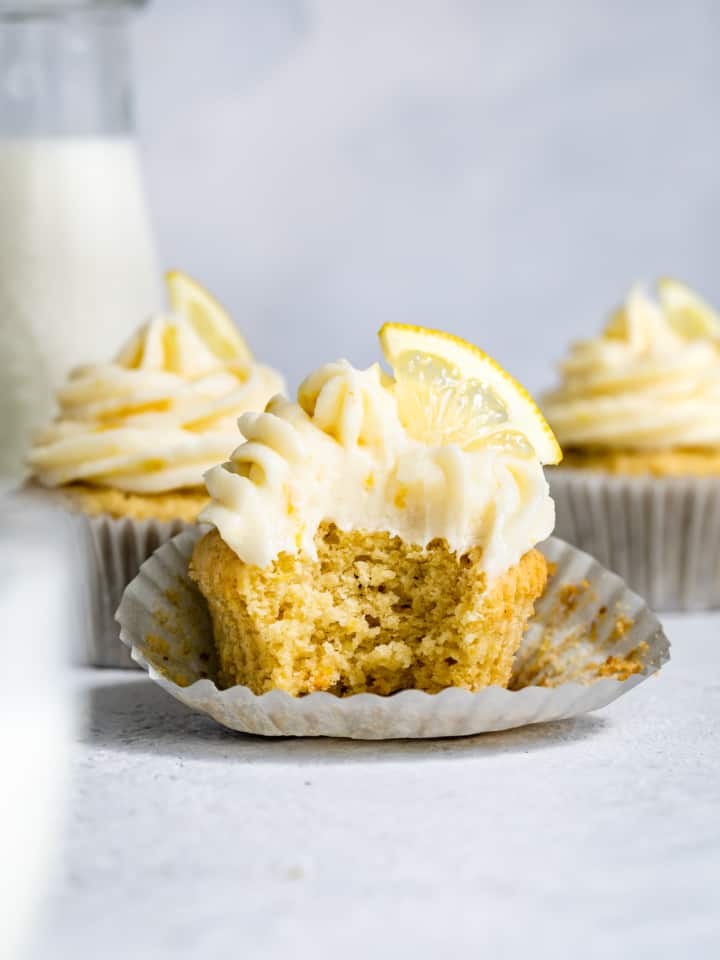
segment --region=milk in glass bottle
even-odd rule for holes
[[[23,475],[22,462],[31,431],[53,416],[53,394],[70,368],[82,363],[109,360],[138,322],[161,303],[158,267],[144,199],[132,115],[133,95],[130,56],[131,21],[142,0],[0,0],[0,480]]]

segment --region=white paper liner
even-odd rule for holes
[[[593,558],[554,538],[540,548],[556,567],[516,658],[515,684],[539,669],[537,678],[556,686],[527,686],[513,691],[492,687],[473,693],[455,687],[433,695],[413,689],[385,697],[368,693],[342,698],[324,692],[296,698],[278,690],[258,696],[242,685],[220,691],[213,681],[215,664],[210,617],[204,599],[188,575],[188,562],[202,530],[183,533],[159,549],[145,564],[126,590],[117,613],[122,641],[132,649],[132,658],[149,673],[151,678],[178,700],[233,730],[270,736],[325,736],[361,739],[425,738],[467,735],[571,717],[605,706],[659,669],[669,658],[669,644],[657,619],[638,596],[629,591],[618,577],[602,568]],[[637,657],[642,671],[620,680],[608,675],[583,684],[578,678],[597,675],[597,665],[611,655]],[[545,645],[557,654],[538,662],[537,653]],[[616,637],[619,623],[628,629]]]
[[[77,513],[70,516],[79,554],[78,565],[83,572],[85,622],[74,652],[76,661],[87,665],[120,668],[137,668],[127,647],[120,642],[118,625],[114,615],[126,587],[137,575],[142,564],[161,544],[165,543],[184,530],[193,530],[193,526],[180,520],[160,521],[149,519],[113,518],[107,515],[93,516]]]
[[[196,525],[177,519],[166,521],[151,519],[114,518],[108,515],[91,516],[77,509],[60,488],[53,490],[31,483],[13,492],[14,500],[28,510],[51,509],[60,512],[68,531],[72,555],[69,559],[77,586],[78,630],[72,639],[71,658],[76,664],[103,667],[138,669],[126,646],[120,642],[118,625],[114,615],[126,587],[137,574],[142,564],[161,545],[181,532],[199,529]]]
[[[547,471],[551,492],[556,504],[556,534],[597,558],[601,563],[617,573],[655,609],[697,611],[720,607],[720,477],[683,478],[623,477],[590,470],[561,468]]]

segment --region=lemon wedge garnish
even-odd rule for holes
[[[628,319],[625,305],[622,305],[613,311],[609,318],[604,331],[604,336],[616,339],[626,339],[628,335]]]
[[[213,354],[223,361],[237,363],[242,366],[249,366],[253,359],[251,351],[226,310],[205,288],[181,271],[171,271],[166,274],[168,296],[172,310],[188,320],[197,334]]]
[[[399,414],[404,425],[415,439],[434,445],[456,444],[467,450],[490,446],[534,454],[545,464],[556,464],[562,459],[561,449],[550,427],[527,391],[487,354],[462,339],[443,332],[403,324],[386,323],[380,331],[379,336],[384,354],[394,371]]]
[[[706,302],[683,283],[669,278],[663,278],[658,283],[658,287],[660,302],[666,313],[669,322],[680,335],[688,339],[705,338],[720,338],[720,315]]]
[[[662,310],[648,296],[641,284],[635,284],[628,293],[625,302],[612,313],[604,331],[604,336],[613,339],[623,340],[640,350],[658,336],[658,331],[665,326]]]

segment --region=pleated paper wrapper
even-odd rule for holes
[[[137,575],[144,561],[151,557],[156,549],[184,530],[193,530],[193,526],[180,520],[164,521],[96,516],[75,513],[69,516],[78,555],[78,566],[83,572],[82,580],[84,617],[74,651],[74,660],[83,664],[103,667],[137,668],[128,649],[120,640],[118,624],[114,616],[126,587]]]
[[[158,548],[181,532],[200,528],[181,520],[160,521],[153,519],[114,518],[108,515],[89,515],[76,509],[61,490],[48,490],[32,482],[12,493],[12,498],[19,508],[28,511],[54,511],[60,516],[67,531],[71,555],[68,560],[73,572],[76,591],[77,628],[72,640],[71,656],[74,663],[91,666],[138,669],[126,646],[120,642],[115,613],[127,585],[136,577],[141,566]]]
[[[604,565],[618,574],[656,610],[698,611],[720,607],[720,477],[675,478],[607,475],[597,471],[560,468],[548,471],[551,492],[556,505],[556,534],[594,556]]]
[[[473,693],[455,687],[433,695],[411,689],[386,697],[366,693],[343,698],[322,692],[295,698],[278,689],[258,696],[242,685],[220,690],[215,683],[216,663],[207,604],[188,574],[189,559],[202,530],[180,534],[155,552],[126,590],[117,614],[121,639],[132,650],[132,657],[166,691],[195,711],[208,715],[232,730],[270,736],[324,736],[363,739],[423,738],[468,735],[572,717],[605,706],[643,681],[669,660],[669,644],[657,619],[642,600],[589,556],[556,539],[540,546],[551,565],[551,577],[517,656],[511,689],[492,687]]]

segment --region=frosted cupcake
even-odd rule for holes
[[[657,302],[636,286],[597,339],[575,343],[561,366],[561,385],[544,398],[544,410],[565,452],[563,469],[553,472],[551,483],[557,506],[557,534],[591,553],[622,575],[658,609],[705,608],[720,605],[720,318],[713,309],[681,283],[665,279],[659,282]]]
[[[172,313],[151,317],[109,363],[78,367],[58,393],[59,414],[54,422],[36,435],[28,460],[32,473],[32,485],[77,514],[93,561],[93,601],[98,608],[94,633],[113,633],[113,650],[126,661],[126,653],[114,640],[116,633],[112,617],[124,587],[154,547],[194,521],[207,500],[202,475],[237,444],[237,419],[244,411],[262,408],[271,396],[283,390],[283,378],[272,368],[256,363],[237,328],[219,304],[196,283],[180,273],[167,276]],[[107,663],[107,656],[96,651],[90,659]]]
[[[278,688],[296,696],[323,690],[342,696],[366,691],[386,695],[409,687],[434,692],[453,685],[471,690],[508,683],[514,655],[547,576],[545,559],[534,547],[552,531],[555,513],[541,465],[559,460],[560,451],[550,430],[526,392],[481,351],[449,335],[400,325],[386,325],[380,336],[395,377],[386,376],[377,365],[361,371],[342,360],[322,367],[303,382],[296,403],[275,397],[262,414],[245,414],[238,425],[246,441],[205,477],[212,500],[200,517],[215,527],[195,547],[190,570],[210,606],[222,685],[244,684],[258,694]]]
[[[183,274],[170,274],[168,278],[173,314],[152,316],[109,363],[76,368],[58,394],[59,414],[54,422],[36,435],[28,460],[36,483],[61,493],[67,502],[90,514],[146,519],[194,521],[207,499],[202,474],[226,455],[237,440],[237,417],[245,411],[262,408],[270,397],[283,390],[283,379],[275,370],[255,362],[240,333],[218,303]]]

